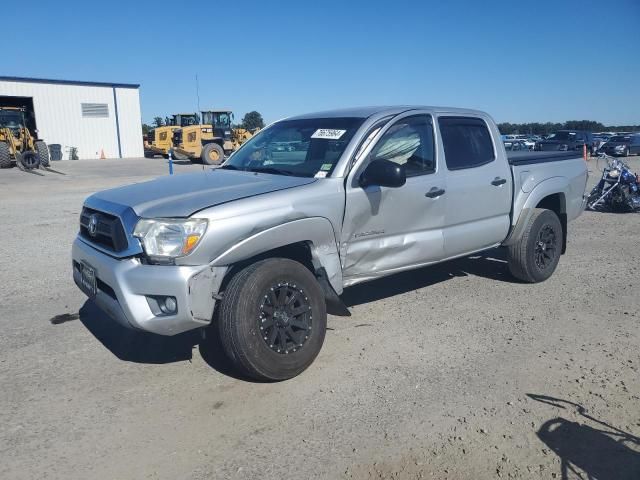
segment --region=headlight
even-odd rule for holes
[[[146,254],[151,257],[158,257],[162,259],[166,259],[179,257],[187,255],[193,251],[203,236],[207,228],[208,220],[204,219],[140,219],[135,227],[133,235],[141,239]]]
[[[612,169],[609,173],[608,176],[612,178],[616,178],[620,175],[620,171],[616,169]]]
[[[622,150],[620,151],[624,150],[625,146],[623,145],[617,145],[616,147],[615,145],[615,150]]]

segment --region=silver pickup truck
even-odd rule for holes
[[[350,313],[339,297],[345,287],[405,270],[414,269],[499,246],[506,248],[510,272],[523,282],[542,282],[553,273],[566,246],[568,223],[584,211],[587,168],[579,152],[516,152],[507,158],[496,123],[484,112],[464,109],[402,106],[347,109],[299,116],[276,122],[248,141],[219,168],[199,173],[171,176],[97,193],[86,199],[72,253],[73,275],[76,284],[117,322],[129,327],[168,336],[205,326],[218,335],[223,349],[242,374],[262,380],[283,380],[299,374],[313,362],[324,342],[327,312],[343,316]]]

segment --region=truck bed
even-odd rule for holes
[[[507,152],[507,157],[510,165],[526,165],[566,160],[578,158],[582,158],[582,152],[574,150],[572,151],[521,151]]]

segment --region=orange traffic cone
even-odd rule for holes
[[[104,149],[101,149],[100,159],[106,159],[105,152],[104,154]]]

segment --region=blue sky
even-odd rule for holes
[[[196,110],[195,74],[199,76],[201,107],[230,107],[239,119],[246,111],[259,110],[267,121],[298,113],[357,105],[420,104],[471,107],[488,111],[499,121],[562,121],[570,119],[593,119],[608,124],[640,124],[640,0],[580,1],[404,1],[261,1],[223,2],[131,1],[83,2],[10,2],[3,6],[3,54],[0,75],[140,83],[143,120],[150,122],[154,116]]]

